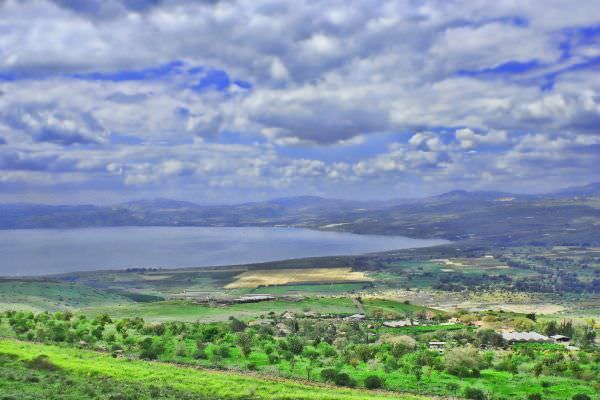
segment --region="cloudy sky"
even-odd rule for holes
[[[235,202],[301,194],[363,199],[422,196],[459,188],[538,192],[600,180],[600,0],[480,1],[295,1],[235,0],[213,1],[76,0],[36,1],[0,0],[0,200],[57,203],[108,203],[141,198],[168,197],[206,203]]]

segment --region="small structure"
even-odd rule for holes
[[[428,348],[433,351],[437,351],[439,353],[443,353],[446,346],[447,342],[441,341],[432,341],[428,343]]]
[[[275,300],[275,297],[270,295],[245,295],[240,297],[233,300],[234,303],[239,303],[237,304],[246,303],[254,303],[259,302],[270,301]]]
[[[419,323],[415,321],[414,322],[410,320],[407,319],[405,320],[387,321],[383,322],[383,326],[391,328],[397,328],[409,326],[418,325]]]
[[[557,334],[555,335],[550,336],[550,338],[554,340],[554,342],[559,343],[566,343],[570,342],[570,338],[569,337]]]
[[[344,318],[345,321],[362,321],[366,319],[366,316],[363,314],[355,314]]]
[[[534,342],[543,343],[551,342],[552,340],[547,336],[540,334],[536,332],[502,332],[502,336],[503,340],[509,344],[516,343]]]

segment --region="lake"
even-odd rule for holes
[[[109,227],[104,228],[0,230],[0,276],[15,276],[38,275],[79,271],[133,268],[131,267],[164,268],[198,267],[241,264],[318,256],[353,255],[382,251],[432,246],[449,242],[444,240],[430,239],[415,239],[397,236],[359,235],[349,233],[327,232],[295,228],[260,227]]]

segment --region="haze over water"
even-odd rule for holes
[[[196,267],[239,264],[318,256],[355,255],[372,252],[431,246],[448,242],[435,239],[414,239],[398,236],[357,235],[349,233],[327,232],[294,228],[250,227],[110,227],[108,228],[5,230],[0,232],[0,276],[15,276],[38,275],[80,271],[133,268],[131,267],[164,268]]]

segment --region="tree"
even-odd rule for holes
[[[476,340],[478,345],[482,347],[488,346],[499,347],[503,346],[503,339],[501,335],[492,329],[479,329],[476,334]]]
[[[231,322],[231,331],[234,332],[240,332],[244,331],[247,327],[247,326],[244,322],[239,320],[234,317],[232,317],[230,318]]]
[[[304,344],[300,337],[293,335],[294,336],[289,336],[287,340],[287,346],[289,350],[292,354],[298,355],[302,353],[304,348]]]
[[[420,383],[422,378],[423,372],[421,367],[417,366],[416,365],[413,369],[413,373],[415,377],[417,388],[417,392],[420,392]]]
[[[526,332],[533,330],[535,327],[535,323],[532,319],[522,317],[518,317],[518,318],[513,319],[512,323],[515,328],[516,329],[520,331],[528,331]]]
[[[544,329],[544,333],[548,336],[552,336],[557,334],[558,330],[558,326],[556,322],[557,321],[551,320],[545,325]]]
[[[454,348],[448,351],[445,356],[445,368],[450,373],[459,376],[464,377],[477,375],[482,365],[482,359],[480,353],[476,348],[469,347],[459,348]]]
[[[250,336],[246,333],[241,333],[238,335],[237,342],[238,346],[240,350],[246,359],[249,356],[252,350],[252,340]]]

